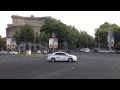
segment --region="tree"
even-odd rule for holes
[[[0,37],[0,51],[2,49],[6,49],[6,38],[4,38]]]
[[[16,42],[18,46],[19,53],[20,53],[20,49],[21,39],[21,33],[19,29],[16,29],[14,33],[13,38],[16,38]]]
[[[48,46],[50,34],[46,34],[43,32],[41,32],[40,37],[39,37],[41,42],[45,47],[46,49]]]
[[[116,50],[120,50],[120,43],[119,41],[116,45]]]
[[[32,27],[28,24],[25,24],[20,31],[20,37],[21,41],[25,42],[27,45],[27,49],[29,49],[28,44],[29,42],[33,42],[35,36],[34,35],[34,31]]]
[[[75,27],[70,25],[70,26],[67,25],[63,23],[59,20],[57,20],[53,18],[50,18],[46,20],[43,26],[42,26],[40,31],[46,33],[44,34],[48,34],[49,33],[52,38],[52,32],[54,32],[56,36],[56,39],[57,37],[59,41],[58,44],[59,48],[62,49],[63,49],[64,42],[66,41],[68,45],[68,49],[73,49],[78,48],[83,45],[83,46],[86,45],[86,47],[91,45],[93,41],[94,39],[90,37],[91,36],[86,33],[88,32],[79,32]],[[89,43],[90,40],[92,40],[92,42]]]
[[[103,47],[106,48],[108,47],[107,42],[107,36],[109,31],[112,31],[114,33],[114,37],[115,45],[115,47],[117,43],[120,42],[120,38],[119,40],[120,36],[120,33],[119,35],[120,31],[120,27],[115,24],[111,24],[107,22],[105,22],[105,23],[99,26],[100,27],[96,29],[95,32],[95,40],[98,44],[102,43]]]

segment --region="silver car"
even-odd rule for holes
[[[62,52],[56,52],[52,54],[48,54],[47,60],[50,61],[54,62],[57,61],[69,61],[70,62],[77,61],[77,56],[73,55],[69,55],[68,53]]]

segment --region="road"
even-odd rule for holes
[[[0,79],[120,79],[120,54],[112,54],[94,53],[83,53],[77,52],[79,53],[70,53],[75,55],[78,57],[78,61],[76,62],[48,62],[46,59],[47,56],[18,56],[4,55],[0,55]]]

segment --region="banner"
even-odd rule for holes
[[[58,48],[58,38],[54,38],[54,48]]]
[[[11,47],[11,40],[13,39],[9,38],[6,38],[7,44],[7,49],[10,49]]]
[[[12,48],[16,48],[16,39],[14,38],[12,38]]]
[[[111,37],[111,46],[114,47],[114,34],[112,32]]]
[[[111,32],[109,32],[107,36],[108,44],[108,48],[110,44],[111,47],[114,47],[114,34]]]
[[[49,48],[53,48],[53,38],[49,38]]]

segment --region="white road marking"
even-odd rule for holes
[[[114,68],[113,66],[112,68]]]
[[[73,67],[72,69],[74,69]]]

